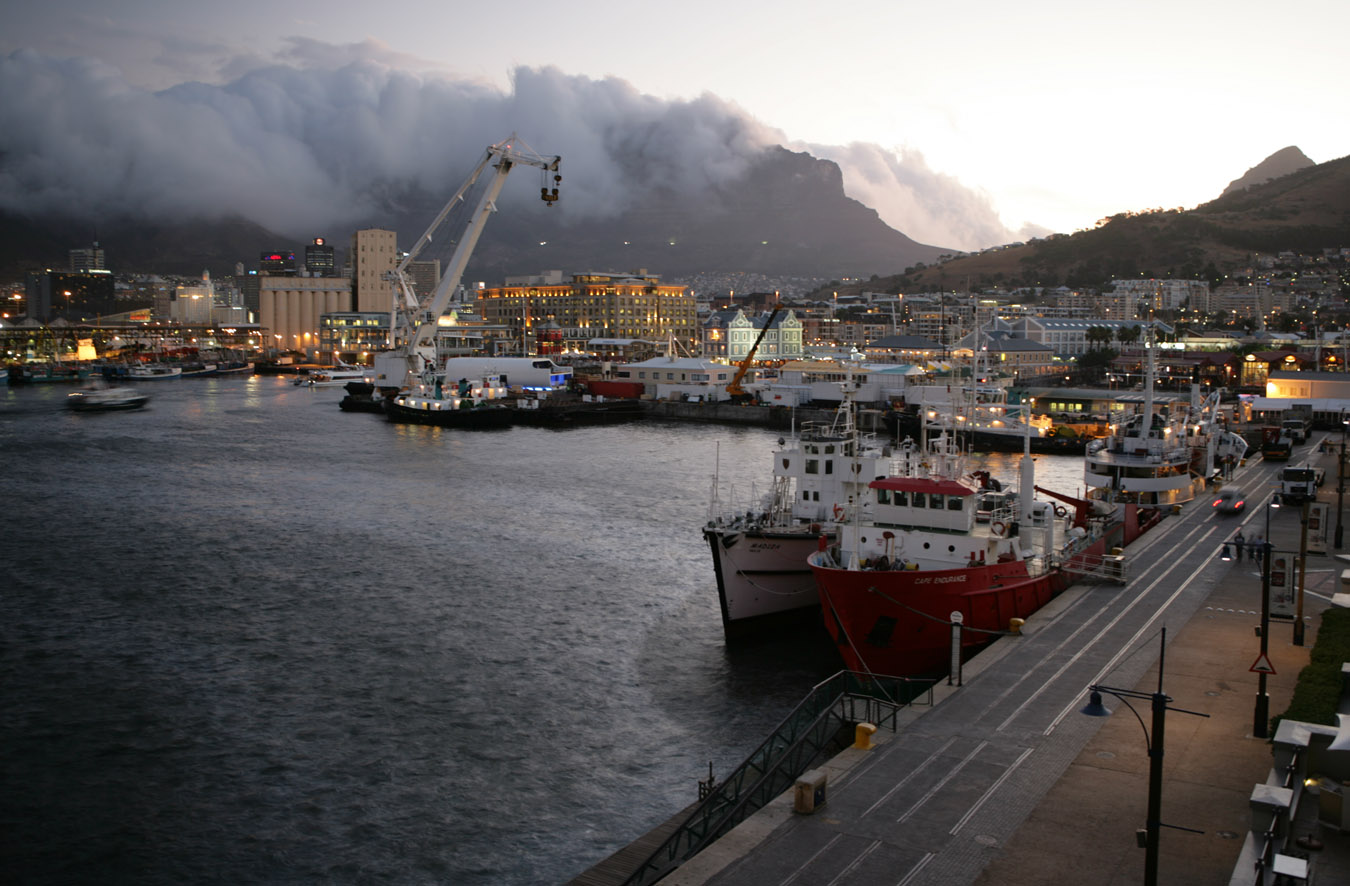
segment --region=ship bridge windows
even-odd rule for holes
[[[805,463],[805,473],[810,474],[819,474],[819,460],[817,459],[808,458]]]

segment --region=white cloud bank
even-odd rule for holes
[[[202,216],[242,216],[277,232],[298,234],[356,224],[378,217],[385,197],[413,188],[448,197],[486,146],[516,132],[537,151],[562,155],[568,216],[608,215],[624,207],[628,196],[657,182],[690,195],[739,175],[758,152],[785,139],[736,106],[708,93],[694,100],[668,100],[641,94],[623,79],[569,76],[555,68],[516,68],[509,92],[486,83],[403,67],[378,45],[334,47],[309,43],[296,47],[301,66],[238,62],[244,70],[224,84],[184,83],[156,92],[134,87],[115,69],[92,59],[63,59],[24,50],[0,58],[0,209],[23,214],[59,213],[94,219],[127,215],[165,220]],[[847,194],[876,209],[887,223],[920,242],[968,250],[1012,239],[987,196],[930,170],[918,152],[856,143],[848,146],[788,146],[840,164]]]

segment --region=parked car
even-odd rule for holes
[[[1234,487],[1228,487],[1221,490],[1212,505],[1215,512],[1222,515],[1227,515],[1240,513],[1246,504],[1241,490]]]

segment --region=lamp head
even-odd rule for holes
[[[1110,710],[1105,708],[1102,700],[1102,696],[1099,691],[1093,690],[1090,694],[1090,698],[1089,702],[1080,712],[1088,716],[1101,717],[1105,717],[1111,714]]]

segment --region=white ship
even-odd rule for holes
[[[818,548],[821,537],[834,535],[839,521],[861,500],[869,482],[888,471],[888,455],[874,436],[857,434],[851,401],[847,396],[830,425],[806,423],[791,442],[779,441],[779,449],[774,454],[772,491],[731,514],[722,513],[717,480],[715,476],[709,518],[702,532],[712,551],[725,634],[730,638],[762,630],[787,617],[814,613],[820,604],[815,581],[806,559]]]
[[[1122,412],[1112,415],[1110,436],[1089,444],[1085,459],[1085,480],[1089,498],[1102,501],[1164,506],[1186,503],[1202,493],[1207,482],[1235,466],[1248,447],[1243,437],[1228,431],[1218,422],[1219,390],[1201,400],[1198,386],[1192,386],[1190,401],[1156,402],[1154,394],[1154,353],[1150,346],[1142,406],[1132,414]]]

